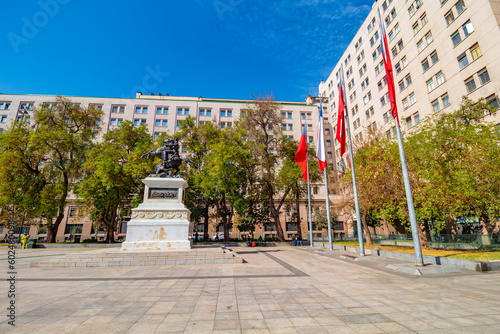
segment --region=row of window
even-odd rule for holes
[[[470,93],[477,89],[475,78],[478,77],[480,85],[483,85],[490,81],[490,78],[486,67],[475,74],[464,81],[468,93]]]
[[[447,24],[448,25],[450,25],[455,19],[455,12],[457,16],[457,17],[466,9],[465,4],[463,0],[459,0],[454,6],[454,10],[453,8],[448,11],[445,15],[444,17]]]

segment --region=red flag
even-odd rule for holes
[[[393,117],[400,126],[398,115],[396,101],[395,87],[394,80],[392,64],[388,50],[388,45],[387,36],[384,24],[382,20],[379,11],[379,20],[381,40],[381,51],[383,58],[386,74],[387,83],[389,99],[390,99],[391,111]]]
[[[306,133],[306,125],[304,122],[304,126],[302,134],[299,143],[298,148],[295,155],[295,159],[298,164],[302,170],[302,177],[306,182],[308,181],[307,164],[307,154]]]
[[[340,144],[340,156],[342,157],[346,150],[346,140],[345,121],[344,110],[346,109],[345,105],[344,96],[344,90],[342,76],[343,78],[342,67],[341,68],[339,87],[339,101],[338,118],[337,123],[336,138]]]

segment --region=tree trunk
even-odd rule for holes
[[[273,213],[273,217],[277,234],[278,240],[282,242],[285,241],[285,238],[283,230],[280,223],[279,210],[277,213],[274,208],[272,209]]]
[[[297,191],[296,196],[296,200],[297,216],[297,233],[301,238],[303,240],[301,225],[300,208],[300,204],[299,195]]]
[[[417,227],[420,243],[422,248],[427,249],[431,249],[423,232],[421,224],[420,225],[417,221]]]
[[[384,231],[386,235],[390,235],[389,229],[389,225],[388,225],[386,217],[384,215],[383,219],[383,223],[382,221]]]
[[[50,223],[48,219],[47,224],[47,243],[53,243],[55,242],[55,238],[57,231],[56,229],[54,232],[54,227],[51,220]]]
[[[210,205],[207,203],[205,207],[204,220],[204,229],[203,238],[205,241],[209,239],[209,209]]]
[[[51,226],[47,226],[47,243],[55,243],[56,241],[56,237],[58,229],[58,228],[64,217],[64,211],[60,211],[60,212],[57,217],[53,224]]]
[[[367,221],[367,214],[368,210],[366,209],[364,209],[362,220],[363,228],[365,233],[366,239],[366,246],[373,246],[373,243],[371,239],[371,235],[366,219]],[[360,232],[357,233],[361,233],[361,230]]]

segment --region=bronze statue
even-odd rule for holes
[[[185,158],[181,158],[179,154],[179,147],[178,138],[168,139],[163,140],[164,146],[160,147],[156,151],[152,151],[145,154],[141,157],[147,156],[145,157],[153,156],[162,159],[162,162],[158,164],[155,168],[157,176],[164,177],[180,177],[178,174],[180,165],[184,162],[188,163],[190,165],[189,159]]]

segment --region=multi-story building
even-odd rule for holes
[[[369,128],[383,130],[390,139],[395,137],[394,121],[391,116],[386,77],[380,46],[379,12],[385,25],[395,77],[397,104],[402,131],[409,131],[427,116],[439,112],[447,112],[458,108],[464,95],[472,99],[485,98],[496,108],[500,107],[498,95],[500,91],[500,58],[496,56],[500,49],[500,9],[498,1],[480,0],[379,0],[374,3],[371,11],[327,79],[319,85],[319,93],[329,98],[328,118],[336,129],[338,102],[339,69],[343,67],[350,126],[353,141],[362,140]],[[335,142],[336,167],[339,168],[339,143]],[[495,117],[491,117],[486,120],[500,123],[500,113]]]
[[[132,121],[136,126],[145,125],[150,133],[156,137],[163,133],[171,135],[175,133],[179,125],[179,121],[191,116],[196,118],[198,124],[205,122],[214,122],[222,128],[231,127],[251,101],[247,100],[236,100],[183,97],[176,97],[165,95],[144,95],[138,92],[135,98],[101,98],[68,96],[67,99],[85,108],[93,106],[104,111],[103,118],[101,124],[102,130],[97,139],[105,133],[119,126],[125,120]],[[280,102],[283,121],[283,134],[296,141],[300,139],[303,124],[307,119],[307,139],[310,149],[315,148],[317,126],[319,98],[308,97],[307,102],[303,103],[291,102]],[[0,130],[5,129],[9,123],[16,119],[23,118],[28,119],[34,109],[56,103],[57,96],[39,95],[14,95],[0,94]],[[104,232],[94,231],[88,218],[78,216],[78,198],[70,198],[66,210],[65,217],[58,230],[57,236],[58,241],[63,241],[73,234],[80,235],[82,239],[94,237],[102,240],[105,236]],[[297,233],[297,226],[293,220],[295,208],[289,210],[283,210],[283,219],[282,226],[286,237],[290,238]],[[333,149],[334,136],[330,123],[325,123],[325,132],[327,162],[332,168],[335,163]],[[312,185],[313,207],[321,207],[325,205],[325,187],[321,184]],[[302,219],[301,226],[304,236],[309,230],[307,226],[307,201],[304,201],[299,208]],[[126,232],[126,226],[127,218],[120,222],[116,236],[117,240],[123,240]],[[273,236],[276,232],[259,227],[255,233],[266,236]],[[336,233],[348,233],[348,225],[339,224],[335,228]],[[213,223],[214,228],[208,232],[212,235],[223,230],[216,230],[217,222]],[[240,233],[235,229],[231,232],[231,237],[240,237]],[[330,187],[333,197],[336,187],[333,181]],[[37,232],[33,226],[29,232],[32,237]],[[325,231],[315,230],[316,236],[327,233]],[[186,153],[186,148],[181,146],[181,153]],[[42,240],[45,235],[39,235]],[[327,104],[326,97],[323,105]]]

